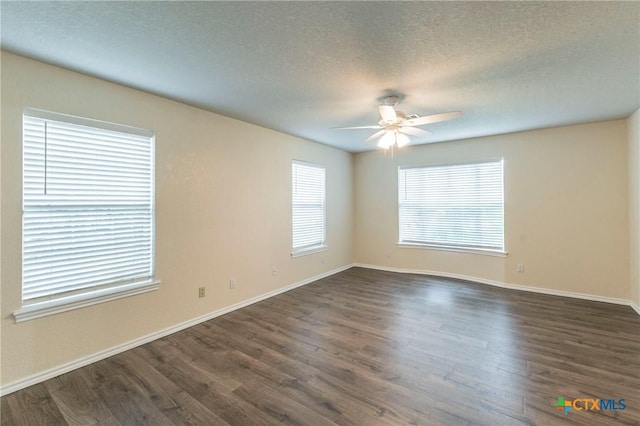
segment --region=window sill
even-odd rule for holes
[[[18,323],[44,317],[68,311],[82,308],[122,298],[157,290],[160,282],[155,280],[124,285],[110,288],[97,290],[65,297],[37,302],[25,305],[20,309],[12,313],[16,323]]]
[[[294,252],[291,253],[291,257],[294,258],[309,255],[320,252],[327,251],[329,246],[325,245],[321,245],[323,246],[316,246],[301,250]]]
[[[457,247],[442,246],[425,244],[413,243],[400,242],[396,245],[400,248],[408,248],[427,249],[443,251],[447,251],[464,253],[484,255],[498,257],[508,257],[508,252],[498,250],[478,249],[468,249]]]

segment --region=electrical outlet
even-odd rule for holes
[[[524,265],[522,264],[517,264],[517,272],[522,273],[524,273]]]
[[[321,263],[324,264],[325,262],[325,257],[323,254],[321,257]]]
[[[199,287],[199,291],[198,294],[199,298],[201,298],[205,297],[206,293],[205,287]]]
[[[229,288],[231,289],[235,289],[237,286],[237,280],[235,278],[231,278],[229,282]]]
[[[277,268],[274,264],[271,269],[271,272],[274,277],[277,273]]]

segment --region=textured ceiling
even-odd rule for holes
[[[1,48],[20,54],[204,108],[221,114],[350,151],[372,150],[375,145],[363,141],[374,131],[366,130],[337,131],[330,127],[376,124],[379,98],[390,91],[406,95],[398,110],[423,115],[460,109],[464,115],[456,120],[424,126],[434,134],[412,143],[426,143],[626,117],[640,107],[640,2],[173,2],[1,2]]]

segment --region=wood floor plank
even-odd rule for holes
[[[148,425],[152,424],[163,425],[168,425],[172,424],[171,420],[167,417],[151,402],[150,397],[147,393],[143,392],[137,387],[132,385],[130,377],[114,369],[113,363],[112,359],[108,359],[103,362],[95,363],[91,367],[95,368],[96,372],[107,379],[96,389],[97,394],[105,403],[118,421],[124,425]]]
[[[168,418],[176,424],[210,424],[229,425],[212,411],[206,408],[188,393],[167,378],[132,351],[129,351],[112,358],[121,362],[120,368],[125,375],[130,378],[129,387],[135,391],[148,395],[151,402]]]
[[[107,421],[114,416],[109,409],[100,398],[98,398],[93,384],[91,380],[87,375],[87,369],[81,369],[71,373],[65,374],[44,383],[64,418],[69,425],[87,426],[100,424]]]
[[[354,268],[195,326],[45,382],[2,397],[0,422],[4,425],[160,425],[183,424],[206,425],[266,425],[285,424],[320,425],[640,425],[640,317],[628,307],[504,289],[459,280]],[[570,411],[566,414],[554,407],[559,396],[569,400],[581,398],[626,399],[626,410]]]
[[[243,352],[284,373],[296,378],[295,382],[290,380],[283,382],[286,386],[280,387],[280,392],[304,405],[313,407],[326,417],[331,418],[338,424],[344,425],[351,424],[388,424],[379,417],[379,409],[369,404],[365,404],[353,399],[346,400],[342,394],[329,387],[325,386],[323,382],[317,379],[321,372],[309,365],[272,350],[250,340],[230,342],[234,347],[242,347]],[[208,324],[207,329],[216,328],[214,324]],[[236,337],[231,335],[226,337],[233,341]],[[219,330],[224,333],[224,328]]]
[[[45,384],[38,384],[2,398],[7,399],[7,403],[2,405],[3,412],[3,425],[7,424],[28,425],[55,424],[63,425],[67,424],[58,406],[47,390]],[[8,408],[8,413],[5,413],[5,407]],[[9,414],[6,419],[5,414]]]

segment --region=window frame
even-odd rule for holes
[[[397,209],[398,218],[397,222],[398,240],[397,246],[401,248],[424,249],[476,254],[501,257],[509,256],[506,250],[505,229],[505,200],[504,157],[495,157],[476,160],[457,162],[433,163],[421,165],[410,165],[398,166],[397,197],[398,204]],[[420,169],[442,167],[449,167],[481,164],[501,162],[502,172],[501,180],[502,192],[502,246],[500,249],[458,245],[452,244],[438,244],[431,242],[405,241],[401,240],[401,230],[402,226],[401,219],[401,209],[400,174],[402,170],[411,169]]]
[[[327,235],[326,193],[327,184],[326,183],[326,167],[321,164],[293,159],[291,162],[291,174],[290,179],[292,192],[291,193],[291,232],[291,254],[292,258],[308,255],[328,250],[328,246],[326,241]],[[308,167],[312,167],[322,169],[323,173],[323,182],[322,217],[322,241],[314,245],[309,245],[298,248],[294,247],[294,204],[294,165],[299,165]]]
[[[22,248],[21,265],[21,277],[24,269],[25,224],[24,219],[26,213],[25,174],[25,149],[26,137],[24,130],[26,119],[31,118],[60,122],[71,125],[84,126],[99,130],[124,133],[149,139],[149,156],[150,226],[150,274],[138,280],[131,279],[119,284],[116,282],[90,286],[86,288],[68,291],[63,291],[30,300],[21,293],[21,308],[13,312],[13,317],[17,323],[89,306],[121,298],[158,290],[160,282],[155,278],[155,169],[155,133],[151,130],[144,129],[76,116],[30,108],[24,108],[22,116],[22,171],[21,194],[22,198],[21,243]],[[21,289],[24,291],[24,279],[21,278]],[[51,211],[56,210],[52,206]]]

